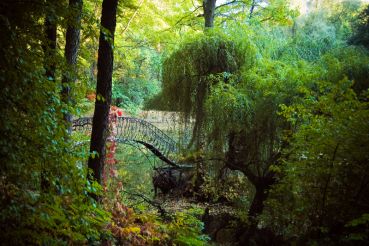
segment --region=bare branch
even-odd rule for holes
[[[272,16],[265,18],[261,20],[260,21],[260,22],[264,22],[270,20],[274,19],[273,18]]]
[[[252,0],[252,2],[249,13],[249,20],[251,20],[254,10],[256,6],[256,0]]]
[[[231,15],[229,15],[221,13],[217,13],[216,15],[215,13],[215,16],[219,16],[224,17],[228,19],[230,19],[234,21],[238,21],[236,18]]]
[[[245,1],[239,0],[233,0],[233,1],[219,5],[215,8],[216,10],[223,7],[237,3],[242,3],[246,4]]]
[[[124,35],[125,31],[126,32],[135,16],[137,15],[138,11],[144,2],[144,0],[141,0],[140,4],[139,5],[132,16],[131,17],[128,22],[126,26],[121,33],[121,35]]]
[[[142,199],[142,200],[158,210],[158,211],[163,218],[168,219],[170,218],[169,213],[164,209],[160,203],[145,196],[141,194],[137,193],[133,193],[126,191],[122,191],[125,193],[129,195],[134,197],[138,197]]]
[[[190,16],[194,13],[199,9],[203,7],[201,6],[197,6],[196,8],[187,15],[184,16],[177,21],[172,27],[172,28],[178,25],[179,24],[185,19]],[[199,17],[204,15],[198,15],[195,17]]]

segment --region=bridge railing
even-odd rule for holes
[[[152,124],[144,120],[136,118],[122,116],[124,117],[117,117],[115,124],[109,124],[115,129],[109,129],[110,131],[114,131],[115,140],[119,142],[132,141],[145,144],[146,147],[150,145],[150,150],[156,155],[164,161],[174,163],[171,159],[179,153],[177,144],[174,140],[161,130]],[[92,128],[92,117],[83,117],[73,121],[73,130],[87,134],[91,134]]]
[[[116,136],[117,140],[124,141],[124,140],[133,141],[139,141],[147,143],[153,146],[163,154],[167,156],[171,153],[176,153],[178,150],[176,142],[161,130],[156,127],[150,123],[144,120],[136,118],[128,117],[118,117],[117,122],[117,132]]]

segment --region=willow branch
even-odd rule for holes
[[[121,34],[121,35],[125,35],[124,34],[128,29],[132,21],[136,15],[137,15],[138,11],[144,2],[144,0],[142,0],[139,5],[138,7],[133,14],[129,20],[126,26],[123,30]]]

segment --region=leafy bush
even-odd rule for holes
[[[165,230],[168,234],[175,245],[190,245],[197,246],[206,245],[206,243],[210,238],[202,233],[204,226],[203,222],[201,222],[199,218],[200,218],[204,211],[201,209],[196,208],[192,208],[182,212],[176,212],[172,219],[170,223],[164,226]]]
[[[143,106],[145,101],[151,98],[159,92],[159,81],[155,80],[149,80],[138,78],[127,78],[122,81],[116,81],[114,82],[112,98],[115,100],[116,105],[123,108],[130,113],[136,114],[139,109]]]
[[[361,227],[350,226],[354,220],[369,210],[368,204],[369,190],[363,183],[368,172],[368,162],[369,158],[367,149],[369,145],[368,138],[364,137],[369,133],[368,123],[369,107],[367,100],[361,102],[351,88],[352,82],[346,78],[336,84],[321,82],[320,87],[321,95],[316,97],[312,94],[307,94],[303,103],[284,108],[285,115],[294,122],[301,122],[290,148],[286,153],[288,157],[284,168],[285,176],[280,184],[274,188],[275,197],[269,201],[269,205],[280,212],[276,214],[269,211],[269,220],[274,226],[282,224],[286,227],[274,227],[278,232],[288,238],[297,237],[301,240],[307,239],[321,243],[342,243],[356,232],[367,231],[367,224],[363,223]],[[354,238],[364,244],[365,238]]]
[[[141,214],[137,213],[131,208],[125,206],[119,202],[113,204],[112,212],[113,218],[112,223],[108,227],[111,231],[115,241],[119,244],[140,245],[152,245],[165,244],[169,241],[169,237],[162,228],[162,224],[156,214],[147,211]]]
[[[199,219],[203,212],[201,209],[190,209],[186,211],[176,213],[168,218],[164,219],[160,217],[155,213],[146,208],[142,208],[135,212],[132,208],[127,207],[119,202],[114,202],[112,209],[112,213],[113,217],[112,222],[108,227],[111,231],[115,241],[119,244],[144,245],[205,245],[209,238],[202,234],[203,224]]]

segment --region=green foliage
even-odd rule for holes
[[[235,39],[233,35],[215,30],[210,30],[204,34],[198,34],[190,37],[175,51],[163,62],[163,88],[162,93],[157,96],[161,99],[152,101],[152,102],[161,103],[159,106],[168,110],[173,110],[182,112],[187,120],[191,117],[195,118],[194,134],[191,143],[195,140],[199,142],[203,131],[204,116],[205,114],[204,105],[212,86],[223,81],[227,81],[238,75],[241,67],[251,67],[254,62],[255,53],[254,48],[248,40]]]
[[[279,200],[282,204],[280,215],[274,214],[274,222],[283,219],[277,223],[286,223],[282,221],[288,221],[288,226],[278,231],[287,237],[296,237],[301,238],[310,236],[322,242],[326,240],[333,242],[346,241],[345,237],[353,231],[343,229],[346,224],[368,211],[367,200],[369,190],[362,183],[366,176],[369,158],[367,150],[369,143],[366,137],[369,131],[367,124],[368,120],[368,103],[364,101],[359,101],[355,93],[350,89],[352,82],[344,78],[336,84],[320,82],[319,86],[320,96],[308,93],[303,103],[295,105],[285,109],[286,116],[294,122],[298,119],[302,124],[294,136],[294,140],[288,153],[288,159],[284,170],[286,175],[281,184],[275,188],[275,193],[283,192],[288,195],[282,195]],[[340,237],[334,238],[336,232],[339,232]],[[270,200],[272,205],[277,200]],[[359,232],[364,228],[358,228]]]
[[[149,81],[144,79],[136,78],[128,78],[119,83],[115,83],[113,87],[113,93],[112,97],[115,101],[118,106],[124,109],[130,113],[136,114],[139,109],[141,109],[144,104],[145,100],[149,100],[151,97],[159,92],[159,81]]]
[[[252,125],[259,125],[272,115],[278,117],[277,113],[280,104],[284,103],[291,104],[294,100],[298,100],[298,92],[299,88],[305,81],[309,81],[309,70],[313,70],[306,63],[301,62],[296,65],[290,65],[280,62],[274,62],[266,59],[260,61],[257,66],[249,70],[243,71],[242,83],[231,83],[227,84],[221,83],[214,87],[210,96],[207,102],[207,110],[209,117],[209,123],[213,125],[212,129],[222,129],[225,138],[228,132],[232,130],[239,131],[248,128],[251,132]],[[266,136],[270,133],[262,131]],[[304,75],[301,71],[305,71]]]
[[[191,37],[177,50],[164,61],[163,68],[163,92],[161,96],[166,98],[167,107],[178,110],[189,116],[194,115],[197,109],[201,111],[202,105],[207,96],[209,88],[219,80],[226,80],[234,73],[236,74],[242,66],[250,67],[253,63],[254,54],[253,47],[245,39],[242,45],[225,34],[215,31],[201,34]]]
[[[181,212],[177,212],[172,220],[169,224],[165,226],[165,229],[175,245],[179,245],[188,246],[192,245],[195,246],[206,245],[206,243],[209,239],[207,236],[202,234],[202,230],[204,229],[204,224],[200,221],[199,217],[201,217],[203,213],[203,209],[194,208]]]
[[[291,1],[283,0],[256,1],[250,0],[246,0],[244,1],[227,1],[219,2],[218,6],[222,6],[216,9],[216,13],[215,24],[219,26],[227,26],[234,23],[240,25],[246,24],[259,26],[260,25],[266,24],[270,26],[281,25],[290,25],[293,17],[297,15],[297,11],[292,10],[289,6]],[[224,3],[228,3],[224,5]]]
[[[340,81],[346,77],[353,82],[353,88],[355,92],[359,95],[367,89],[369,88],[369,53],[365,50],[360,47],[350,46],[349,47],[338,49],[333,50],[323,57],[321,64],[325,71],[326,71],[325,80],[334,82],[335,81]]]
[[[347,237],[345,241],[348,242],[352,243],[356,243],[367,242],[369,238],[368,239],[369,231],[369,214],[365,213],[359,217],[351,221],[347,224],[346,225],[347,228],[354,228],[350,234]]]
[[[274,188],[273,199],[268,200],[269,209],[260,220],[272,227],[279,234],[289,239],[296,237],[303,240],[307,238],[316,238],[318,242],[334,242],[333,235],[340,233],[341,243],[356,230],[361,235],[367,227],[344,231],[336,228],[343,228],[346,223],[367,211],[364,190],[362,190],[364,176],[356,176],[363,173],[367,162],[366,149],[368,144],[364,137],[366,133],[367,111],[366,95],[368,72],[368,55],[364,50],[357,47],[344,47],[334,39],[335,32],[333,28],[331,42],[322,50],[314,50],[322,40],[317,42],[314,47],[298,44],[289,48],[295,52],[299,46],[313,56],[286,54],[277,57],[274,48],[269,50],[263,46],[258,46],[260,54],[270,59],[259,59],[254,67],[245,70],[241,80],[231,79],[225,83],[219,82],[212,86],[206,104],[206,115],[208,134],[208,143],[213,143],[214,150],[225,151],[230,131],[242,131],[245,136],[236,145],[246,146],[239,152],[246,172],[250,171],[257,175],[265,176],[272,172],[282,177],[281,185]],[[359,189],[363,192],[360,196],[362,200],[355,213],[351,211],[355,199],[350,191]],[[340,161],[335,160],[333,169],[329,164],[338,141],[339,145]],[[285,153],[276,163],[271,162],[272,157],[280,153]],[[294,142],[290,145],[288,139],[293,136]],[[311,39],[318,40],[322,36],[316,37],[312,34]],[[309,45],[314,45],[310,40],[305,42]],[[329,185],[324,188],[329,176]],[[280,165],[287,162],[287,173],[285,166]],[[338,212],[334,209],[338,207],[342,212]],[[356,95],[363,94],[359,100]],[[303,37],[298,37],[301,41],[305,41]],[[317,61],[312,64],[306,61]],[[349,88],[355,89],[356,94]]]
[[[108,226],[111,231],[114,238],[114,242],[120,245],[156,245],[161,244],[165,245],[169,243],[169,238],[165,231],[162,227],[163,227],[163,223],[160,219],[155,213],[148,211],[144,211],[144,213],[136,212],[131,208],[130,208],[118,202],[113,203],[115,204],[109,205],[107,209],[112,211],[113,218],[112,223]]]
[[[59,74],[54,79],[46,78],[45,73],[45,68],[53,64],[65,64],[60,52],[51,53],[46,58],[42,46],[48,41],[44,35],[42,23],[46,14],[52,15],[52,22],[63,27],[69,15],[65,1],[35,1],[31,3],[6,1],[0,5],[8,11],[1,13],[0,25],[5,34],[0,37],[1,47],[1,74],[0,78],[2,86],[0,103],[5,106],[1,108],[0,171],[1,175],[0,187],[1,191],[0,202],[1,213],[0,222],[2,242],[10,242],[21,245],[48,244],[82,244],[99,241],[106,232],[104,227],[111,217],[101,207],[89,197],[89,193],[95,193],[96,184],[92,185],[86,183],[87,175],[87,170],[82,164],[86,157],[84,153],[76,150],[72,141],[67,140],[67,133],[65,124],[63,120],[63,112],[70,109],[68,105],[64,105],[60,99],[61,84]]]
[[[152,197],[153,193],[152,179],[153,167],[158,165],[158,161],[156,157],[151,155],[152,153],[138,145],[137,146],[133,145],[134,146],[119,144],[118,143],[117,158],[119,161],[117,164],[118,173],[117,180],[120,180],[123,184],[124,190],[127,195],[123,196],[125,204],[130,205],[136,203],[135,197],[129,194],[140,194],[148,197]],[[138,176],[141,179],[137,179]]]
[[[360,8],[360,2],[355,1],[347,1],[327,3],[321,3],[324,7],[311,12],[307,15],[303,15],[298,17],[294,17],[292,26],[286,27],[276,26],[278,27],[265,26],[254,28],[257,33],[255,36],[257,46],[261,48],[261,52],[265,55],[269,54],[271,58],[279,60],[285,60],[292,63],[296,60],[303,59],[309,61],[315,61],[319,60],[321,56],[333,49],[345,47],[349,38],[352,34],[353,22],[357,15]],[[260,27],[263,31],[260,33]]]
[[[147,245],[205,245],[209,238],[201,233],[204,228],[204,224],[199,219],[203,214],[203,209],[195,207],[178,212],[167,214],[165,220],[156,213],[143,204],[135,205],[134,209],[125,205],[120,202],[124,195],[120,193],[121,187],[117,188],[115,197],[111,199],[106,199],[104,203],[107,210],[112,212],[112,222],[107,226],[111,231],[114,238],[114,242],[118,244]]]
[[[117,23],[117,33],[120,38],[115,39],[115,59],[113,79],[113,95],[114,103],[123,108],[130,113],[135,114],[141,109],[144,103],[158,93],[161,82],[161,74],[162,58],[164,55],[164,48],[167,52],[176,46],[177,42],[180,38],[178,34],[174,29],[169,32],[167,31],[176,19],[180,18],[181,13],[189,11],[192,5],[189,1],[182,1],[180,4],[171,0],[162,1],[159,3],[152,3],[148,1],[135,0],[130,2],[136,6],[133,8],[126,8],[121,14],[121,21]]]
[[[277,37],[283,45],[279,46],[274,52],[272,57],[275,59],[287,60],[291,62],[302,59],[309,61],[316,61],[325,53],[330,50],[343,44],[344,40],[337,38],[339,34],[334,24],[328,21],[327,12],[322,11],[320,12],[314,13],[304,17],[295,20],[292,30],[287,30],[283,29],[278,32],[282,32],[282,37],[281,34]],[[267,34],[266,38],[268,38]]]
[[[369,5],[364,9],[363,9],[361,13],[360,13],[354,26],[354,31],[353,35],[350,40],[352,44],[362,45],[368,49],[369,47],[369,31],[368,33],[369,27]]]
[[[246,189],[247,185],[247,180],[242,173],[232,173],[227,175],[224,175],[225,177],[219,180],[219,178],[215,177],[205,176],[203,185],[201,187],[201,191],[207,199],[213,202],[220,202],[224,201],[231,202],[236,202],[240,201],[244,197],[250,196],[251,194],[250,190]]]
[[[310,83],[310,79],[316,75],[314,68],[302,61],[292,65],[277,61],[264,59],[259,61],[258,65],[243,72],[242,82],[225,84],[220,83],[214,87],[206,103],[208,137],[208,141],[214,152],[221,154],[221,158],[227,158],[229,148],[230,134],[236,134],[237,138],[233,144],[240,149],[237,155],[230,157],[238,159],[237,170],[260,177],[278,172],[279,159],[277,158],[287,145],[289,136],[294,131],[284,117],[279,114],[281,104],[291,105],[299,101],[303,83]]]
[[[345,0],[347,1],[342,1],[338,3],[334,4],[329,8],[332,8],[332,12],[327,20],[335,26],[337,38],[345,41],[349,40],[354,28],[355,22],[363,6],[363,1],[359,0]]]
[[[215,20],[220,29],[199,33],[201,22],[193,17],[202,13],[193,7],[193,2],[168,0],[155,3],[149,1],[133,0],[124,2],[120,5],[115,54],[113,98],[128,111],[134,113],[157,92],[162,81],[163,92],[151,102],[155,106],[183,112],[187,118],[196,120],[194,137],[205,141],[204,148],[184,161],[197,161],[212,157],[217,160],[207,163],[211,174],[221,172],[231,145],[230,133],[237,133],[239,151],[233,152],[240,159],[240,171],[262,178],[273,173],[278,184],[274,186],[264,214],[259,218],[259,227],[268,227],[291,242],[323,244],[366,244],[368,239],[369,192],[367,183],[369,118],[368,92],[369,82],[369,55],[363,48],[345,45],[353,32],[350,43],[368,48],[368,6],[358,15],[359,5],[358,1],[344,1],[341,5],[330,1],[320,1],[326,9],[298,18],[287,6],[287,1],[275,0],[249,14],[251,1],[238,1],[218,9],[219,16]],[[178,212],[167,222],[141,205],[134,210],[122,204],[132,202],[127,193],[134,192],[151,196],[151,166],[144,156],[126,147],[117,155],[122,161],[117,179],[109,180],[109,186],[115,189],[104,196],[104,206],[90,198],[91,194],[103,195],[103,189],[96,183],[89,183],[85,162],[89,155],[88,146],[83,144],[89,137],[83,134],[68,135],[62,113],[87,114],[93,104],[84,98],[86,93],[93,91],[97,71],[96,63],[101,1],[84,1],[81,45],[78,68],[73,72],[65,63],[60,47],[64,47],[65,29],[75,13],[67,9],[67,1],[12,1],[1,1],[0,25],[2,32],[0,39],[0,82],[2,86],[0,93],[1,116],[0,123],[0,228],[2,241],[22,245],[43,245],[98,244],[100,240],[114,237],[117,243],[142,244],[206,245],[208,240],[202,233],[201,211],[194,209]],[[201,190],[214,200],[222,198],[240,203],[242,208],[248,208],[252,200],[253,184],[238,176],[226,175],[219,181],[206,177]],[[61,74],[76,75],[78,80],[71,88],[75,105],[64,104],[61,99]],[[48,42],[43,27],[45,16],[50,17],[52,24],[58,24],[57,51],[44,50]],[[53,65],[57,67],[55,78],[45,76],[46,68]],[[125,193],[120,195],[122,186]]]
[[[80,243],[91,242],[100,240],[103,233],[107,234],[104,228],[111,217],[88,194],[98,193],[99,185],[95,183],[91,184],[87,181],[86,170],[80,163],[76,166],[68,163],[77,163],[82,160],[76,157],[72,158],[63,157],[62,161],[60,161],[61,154],[59,153],[58,167],[50,166],[46,169],[38,170],[34,167],[21,167],[32,174],[26,180],[12,180],[11,174],[15,171],[7,172],[8,176],[2,176],[1,188],[2,194],[0,203],[2,210],[1,214],[2,230],[2,240],[8,241],[15,240],[19,244],[41,244],[45,243],[58,244],[65,244],[68,242]],[[36,174],[47,171],[47,180],[49,184],[48,190],[39,190],[40,177]],[[60,148],[69,149],[67,148],[54,144],[55,151]],[[82,152],[82,156],[87,157]],[[48,164],[54,164],[49,161]],[[26,189],[23,185],[27,185]]]

